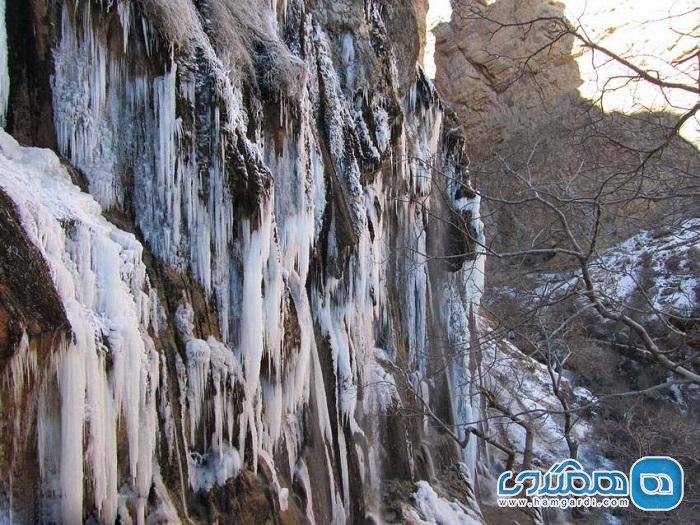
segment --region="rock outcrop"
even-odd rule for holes
[[[606,56],[586,48],[571,34],[563,32],[560,20],[567,19],[572,28],[581,26],[590,38],[675,82],[678,78],[665,76],[674,61],[688,54],[689,39],[684,34],[687,19],[683,5],[642,26],[635,12],[637,3],[591,3],[500,0],[488,3],[474,0],[454,2],[452,22],[437,27],[436,85],[445,98],[447,107],[456,113],[461,123],[476,185],[485,197],[484,211],[494,250],[515,251],[535,244],[541,249],[554,248],[564,240],[550,226],[551,218],[536,206],[503,205],[502,201],[516,201],[529,194],[526,184],[516,178],[518,174],[538,187],[566,192],[570,198],[586,198],[601,192],[614,205],[604,203],[599,245],[612,245],[670,215],[680,220],[693,214],[693,202],[676,199],[674,209],[654,200],[693,186],[691,174],[700,164],[696,147],[677,136],[674,128],[679,117],[658,106],[663,97],[649,82],[629,79],[630,71]],[[634,27],[642,27],[660,39],[635,39]],[[626,176],[639,171],[639,189],[623,184]],[[571,210],[571,222],[591,229],[578,210]],[[547,263],[548,256],[524,260],[527,267]],[[677,108],[691,108],[695,101],[680,100]],[[673,46],[661,50],[670,31]],[[647,159],[648,152],[659,151]]]

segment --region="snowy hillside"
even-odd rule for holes
[[[593,259],[590,266],[597,290],[608,300],[620,307],[637,307],[650,314],[691,316],[700,303],[700,282],[698,276],[700,253],[700,219],[694,218],[680,222],[675,228],[668,227],[661,229],[644,231],[605,251]],[[569,293],[579,284],[578,271],[570,274],[535,274],[535,279],[546,284],[539,287],[535,293],[541,297]]]

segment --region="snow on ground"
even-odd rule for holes
[[[697,306],[700,283],[698,260],[700,252],[700,217],[683,221],[675,230],[661,229],[644,231],[605,251],[590,264],[592,274],[598,290],[610,300],[626,305],[641,298],[643,309],[679,315],[690,315]],[[579,272],[565,274],[545,273],[534,276],[537,281],[546,282],[534,292],[539,298],[568,292],[579,283]]]
[[[425,481],[418,481],[416,484],[416,490],[411,497],[417,513],[411,509],[408,511],[409,517],[414,523],[425,524],[448,525],[479,525],[482,523],[481,519],[470,510],[456,501],[452,501],[440,497],[429,483]]]
[[[488,387],[499,403],[513,415],[522,414],[521,418],[532,421],[533,435],[533,460],[536,465],[548,466],[570,454],[563,433],[563,419],[560,414],[562,407],[552,390],[552,382],[546,366],[521,352],[518,348],[507,341],[497,339],[488,323],[482,318],[478,318],[479,332],[483,338],[481,361],[481,369],[487,372]],[[526,432],[524,428],[496,411],[492,411],[491,416],[497,416],[487,422],[490,434],[504,437],[520,458],[525,447]],[[578,439],[584,438],[590,428],[584,421],[580,421],[574,430]],[[562,378],[562,389],[571,388],[566,378]]]
[[[700,218],[684,221],[677,230],[668,232],[645,231],[629,239],[620,245],[605,252],[593,266],[596,277],[603,283],[602,289],[623,301],[629,300],[635,291],[645,289],[651,304],[656,310],[677,312],[686,315],[697,303],[697,290],[700,280],[696,266],[700,245]],[[654,283],[650,289],[648,283]]]

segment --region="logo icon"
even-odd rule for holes
[[[645,511],[668,511],[677,507],[682,501],[684,494],[684,472],[682,466],[673,458],[662,456],[651,456],[636,460],[630,472],[630,497],[634,505]]]

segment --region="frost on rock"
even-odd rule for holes
[[[355,154],[354,145],[357,140],[352,118],[341,89],[338,77],[334,68],[327,38],[324,32],[318,26],[314,31],[313,36],[318,55],[319,81],[326,107],[324,114],[324,123],[326,138],[332,163],[330,167],[337,181],[342,203],[341,212],[346,211],[351,230],[358,238],[362,233],[365,222],[363,191],[360,179],[360,169]]]
[[[193,459],[194,463],[194,473],[192,485],[193,490],[198,491],[209,491],[215,486],[224,486],[229,479],[235,479],[241,470],[242,464],[238,451],[234,448],[230,447],[226,447],[221,449],[213,449],[204,456],[198,455]]]
[[[149,283],[142,259],[142,247],[133,235],[119,230],[104,219],[96,201],[73,185],[67,172],[53,152],[19,146],[10,136],[0,130],[0,185],[20,210],[23,226],[48,263],[72,328],[73,337],[58,348],[55,357],[55,375],[44,378],[39,399],[38,452],[42,482],[47,488],[42,506],[48,514],[60,516],[65,523],[82,521],[84,478],[90,479],[92,503],[107,522],[117,518],[119,483],[117,453],[120,428],[124,432],[128,453],[125,475],[134,495],[134,504],[142,521],[151,481],[157,427],[155,393],[159,372],[157,355],[149,333]],[[60,406],[58,418],[51,417],[45,411],[53,404]]]
[[[377,349],[376,352],[377,361],[374,366],[374,376],[372,386],[372,391],[376,397],[379,408],[381,412],[386,413],[391,407],[401,406],[401,398],[397,388],[395,377],[382,365],[382,361],[389,362],[388,357],[382,349]]]

